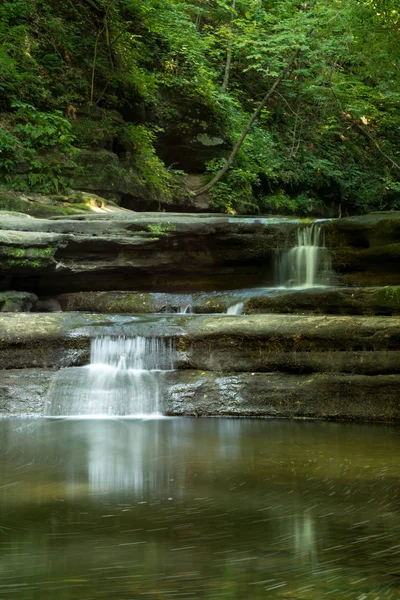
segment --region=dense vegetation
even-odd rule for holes
[[[79,163],[79,153],[86,149],[106,149],[118,154],[122,168],[140,178],[153,197],[168,203],[184,193],[184,173],[203,176],[204,185],[223,165],[251,115],[282,72],[286,73],[275,92],[269,97],[225,176],[209,191],[214,208],[230,211],[254,212],[276,208],[306,213],[322,202],[339,204],[350,212],[400,208],[400,16],[397,0],[172,0],[10,0],[0,4],[0,179],[12,188],[46,192],[63,191],[70,186],[69,173],[86,167]]]

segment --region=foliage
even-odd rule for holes
[[[62,173],[59,161],[66,160],[73,154],[73,138],[70,122],[62,116],[62,112],[56,111],[49,113],[41,112],[31,105],[19,102],[12,105],[15,110],[10,131],[4,129],[0,130],[0,173],[2,172],[6,181],[12,186],[16,185],[17,189],[44,192],[59,191],[65,187],[67,183]],[[21,163],[26,165],[24,178],[15,180],[13,173]],[[58,151],[58,162],[48,161],[45,153],[50,150]]]
[[[236,0],[233,13],[231,0],[64,0],[4,0],[0,6],[0,177],[14,188],[52,191],[68,187],[68,168],[73,166],[74,148],[102,148],[116,152],[127,169],[135,172],[152,197],[161,202],[171,202],[184,193],[181,174],[172,170],[171,166],[192,173],[194,155],[196,174],[202,166],[206,181],[220,168],[255,108],[298,49],[299,53],[293,68],[269,100],[224,179],[210,193],[214,208],[228,212],[291,211],[307,214],[321,203],[338,203],[351,212],[400,208],[400,13],[396,0],[325,0],[300,3],[296,0]],[[223,149],[199,149],[198,138],[205,134],[223,139]],[[222,89],[229,54],[229,85]]]
[[[167,169],[162,161],[158,158],[154,145],[156,136],[154,132],[142,125],[127,124],[124,130],[123,139],[132,153],[132,163],[137,170],[142,180],[145,181],[153,198],[157,200],[172,201],[178,181],[175,177],[177,171],[172,171]]]

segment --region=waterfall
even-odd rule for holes
[[[325,245],[325,240],[322,228],[319,223],[312,223],[311,225],[299,228],[297,232],[297,245],[279,256],[277,267],[279,281],[279,285],[290,288],[294,287],[309,288],[328,284],[330,269],[330,261],[329,252]]]
[[[236,315],[243,314],[244,310],[244,304],[242,301],[231,306],[227,309],[227,314],[232,315]]]
[[[192,306],[191,304],[187,304],[189,305],[179,307],[179,311],[178,309],[179,314],[185,314],[192,313]]]
[[[61,370],[54,379],[46,400],[45,415],[52,416],[82,415],[111,416],[137,416],[162,414],[162,400],[163,380],[165,372],[173,369],[175,354],[173,342],[163,338],[138,336],[133,338],[105,336],[93,339],[91,345],[91,361],[89,366]]]

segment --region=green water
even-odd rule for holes
[[[395,427],[342,424],[218,419],[114,420],[9,420],[0,420],[0,598],[28,600],[154,600],[174,599],[285,600],[368,600],[400,600],[400,429]]]

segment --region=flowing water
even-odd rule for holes
[[[175,354],[174,346],[171,340],[158,337],[148,337],[138,336],[129,338],[124,336],[115,337],[105,336],[93,339],[91,345],[91,361],[89,366],[59,371],[55,376],[46,401],[45,415],[50,416],[85,415],[111,416],[146,415],[160,414],[163,408],[162,403],[163,377],[165,372],[173,369]]]
[[[192,306],[191,304],[187,304],[189,305],[179,307],[178,313],[181,314],[188,314],[192,313]]]
[[[244,304],[242,301],[231,306],[227,309],[227,314],[232,315],[238,315],[243,314],[244,310]]]
[[[172,600],[176,599],[201,600],[398,600],[400,596],[400,470],[399,466],[400,428],[368,425],[220,419],[184,419],[144,420],[4,419],[0,421],[0,598],[7,600]]]
[[[330,267],[331,269],[329,252],[325,245],[324,235],[321,227],[319,223],[314,223],[308,226],[299,228],[297,235],[297,245],[284,253],[279,255],[277,263],[277,268],[279,284],[284,287],[311,288],[317,286],[326,285],[329,281]]]

